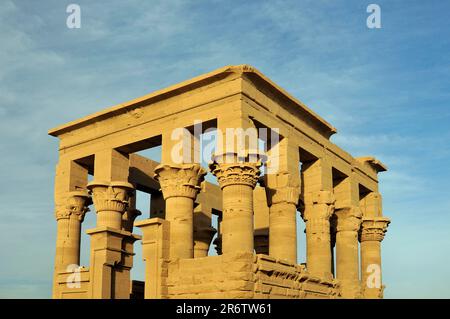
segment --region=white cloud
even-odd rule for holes
[[[338,134],[331,139],[354,155],[374,155],[389,166],[390,171],[379,176],[386,209],[393,218],[393,240],[385,242],[394,248],[405,243],[396,233],[404,229],[412,243],[403,249],[414,261],[414,223],[426,212],[435,216],[450,206],[439,199],[447,188],[448,171],[435,169],[436,159],[446,163],[449,157],[448,134],[438,134],[424,121],[424,116],[438,124],[450,113],[441,106],[441,114],[435,115],[435,101],[427,100],[430,96],[445,100],[449,93],[445,89],[449,66],[439,65],[413,75],[413,68],[397,66],[395,60],[384,61],[378,58],[385,46],[395,43],[395,34],[384,33],[381,40],[364,30],[364,9],[360,17],[354,10],[362,6],[340,2],[314,1],[272,1],[236,4],[220,1],[207,3],[181,1],[118,1],[105,3],[82,1],[82,29],[70,30],[65,27],[65,5],[55,1],[40,10],[33,10],[33,5],[4,1],[0,7],[0,37],[3,41],[0,56],[0,174],[2,182],[0,198],[8,211],[3,211],[0,236],[5,246],[10,247],[4,254],[5,263],[0,272],[0,296],[49,296],[46,284],[50,287],[55,228],[52,207],[53,178],[57,152],[57,140],[45,134],[49,128],[210,70],[229,64],[249,63],[254,65],[338,128]],[[40,263],[31,270],[25,262],[33,254]],[[400,296],[407,284],[402,276],[395,293]],[[25,276],[29,282],[4,282],[4,278],[19,278]],[[445,224],[445,220],[429,220],[428,228]],[[406,58],[396,46],[391,46],[389,52]],[[389,267],[395,268],[396,255],[391,252]],[[429,107],[427,113],[421,107],[424,99]],[[407,134],[399,129],[411,126]],[[413,265],[409,274],[419,269]],[[422,290],[427,283],[423,280],[420,284]],[[433,238],[426,239],[425,243],[433,243]],[[416,128],[424,124],[422,132]]]

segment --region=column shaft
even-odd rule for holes
[[[163,286],[165,283],[165,279],[167,276],[165,263],[169,258],[170,243],[169,222],[166,220],[158,218],[150,218],[136,223],[137,227],[141,228],[143,234],[142,245],[142,256],[145,263],[145,299],[160,299],[163,295]]]
[[[357,298],[361,297],[361,289],[359,279],[359,265],[358,242],[358,235],[361,219],[361,213],[358,207],[350,207],[346,208],[341,208],[335,212],[336,216],[336,277],[341,281],[341,293],[344,298]]]
[[[304,207],[302,212],[302,216],[306,224],[307,268],[309,273],[320,278],[332,279],[332,262],[330,228],[330,218],[334,211],[334,205],[335,199],[332,190],[332,169],[330,163],[324,158],[320,158],[315,160],[303,163],[301,172],[303,192],[303,201]]]
[[[364,217],[362,221],[360,236],[361,262],[361,285],[365,299],[366,298],[374,299],[383,297],[383,293],[381,263],[381,244],[390,221],[389,219],[381,216],[377,216],[375,217]]]
[[[223,209],[222,232],[222,252],[225,253],[236,251],[238,250],[248,252],[253,252],[254,247],[253,234],[253,188],[248,185],[230,185],[223,188]]]
[[[90,273],[90,294],[93,299],[126,299],[130,298],[131,285],[130,280],[130,270],[132,266],[132,243],[140,237],[124,229],[126,228],[132,230],[130,216],[124,216],[130,207],[131,197],[135,196],[134,186],[128,182],[129,168],[129,156],[114,149],[106,149],[95,153],[94,172],[94,180],[87,185],[93,200],[97,216],[97,227],[86,232],[91,236]]]
[[[195,207],[194,212],[194,258],[207,257],[209,249],[212,239],[216,233],[216,229],[212,227],[212,209],[206,204],[200,204]]]
[[[336,236],[337,264],[336,270],[337,278],[343,281],[353,284],[359,280],[358,257],[357,231],[339,231]]]
[[[363,290],[364,296],[366,298],[374,299],[375,298],[380,298],[380,293],[382,280],[381,263],[381,243],[378,241],[362,241],[360,246],[361,250],[361,282]]]
[[[87,206],[91,204],[91,200],[86,191],[74,191],[67,194],[65,207],[59,206],[55,214],[57,221],[56,257],[55,258],[55,276],[57,276],[60,271],[68,271],[67,267],[70,265],[74,265],[79,266],[80,260],[81,224],[84,218],[85,213],[89,210]],[[57,283],[55,280],[54,287],[54,298],[58,297],[57,294]]]
[[[330,249],[329,232],[326,231],[329,227],[329,221],[325,219],[315,219],[306,221],[307,245],[307,268],[310,274],[322,278],[331,279],[331,253]]]
[[[193,222],[193,215],[194,201],[200,189],[200,184],[203,180],[205,172],[199,164],[176,164],[172,165],[162,164],[155,167],[155,178],[159,181],[165,201],[165,212],[166,220],[170,222],[170,258],[194,258]]]
[[[86,168],[71,160],[60,160],[56,168],[54,192],[55,200],[55,216],[57,223],[56,247],[54,273],[53,291],[52,295],[54,299],[59,297],[58,277],[59,271],[66,271],[68,265],[74,264],[79,265],[80,261],[80,242],[81,222],[83,221],[84,215],[88,210],[87,206],[91,205],[91,200],[85,190],[88,177],[88,173]]]
[[[296,214],[297,212],[295,204],[287,202],[280,202],[271,205],[269,219],[270,223],[269,232],[269,255],[278,259],[283,259],[295,263],[297,262],[297,239]]]
[[[297,206],[300,194],[300,189],[299,148],[294,139],[289,137],[283,137],[279,142],[271,146],[267,151],[268,157],[268,161],[266,167],[267,171],[264,182],[266,189],[267,200],[269,207],[269,255],[278,259],[283,259],[293,263],[297,263]]]
[[[193,201],[191,198],[183,197],[171,197],[166,199],[166,220],[170,221],[171,241],[170,255],[180,258],[193,258],[194,256],[193,249],[194,251],[193,230]]]
[[[223,209],[221,225],[221,249],[223,254],[239,251],[254,253],[254,229],[253,225],[254,221],[253,210],[253,190],[256,185],[260,172],[259,170],[260,162],[249,162],[249,157],[239,158],[237,154],[220,154],[214,156],[214,160],[210,167],[211,171],[217,178],[222,191],[223,201]]]
[[[329,220],[334,210],[334,198],[332,193],[328,191],[320,191],[313,194],[312,198],[313,204],[305,209],[303,216],[306,224],[307,258],[307,270],[313,275],[321,278],[332,279],[331,268],[332,259],[331,252],[330,227],[330,222]]]

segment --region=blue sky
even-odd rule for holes
[[[393,220],[383,245],[383,280],[387,286],[385,298],[450,298],[450,147],[450,18],[450,3],[446,1],[277,1],[155,1],[73,1],[81,6],[81,29],[67,29],[66,24],[68,1],[4,1],[0,5],[0,200],[2,204],[0,228],[0,297],[50,298],[56,223],[53,216],[53,179],[57,156],[58,140],[45,134],[49,128],[223,66],[233,64],[252,64],[339,129],[331,140],[355,156],[374,155],[388,165],[389,171],[380,175],[380,187],[384,200],[384,213]],[[371,2],[381,6],[382,29],[368,29],[366,8]],[[136,278],[142,278],[142,263],[139,254],[136,259]],[[95,216],[87,216],[86,225],[93,225]]]

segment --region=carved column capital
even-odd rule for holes
[[[135,219],[139,216],[143,214],[142,213],[141,211],[134,208],[128,208],[122,216],[122,222],[124,230],[128,231],[132,233]]]
[[[124,213],[128,207],[130,195],[131,197],[134,189],[133,185],[127,182],[114,181],[114,182],[93,181],[87,185],[89,191],[92,196],[95,207],[97,213],[103,211],[113,211],[117,212]]]
[[[287,172],[279,172],[281,173],[266,175],[264,177],[264,182],[266,194],[269,206],[279,203],[285,203],[297,205],[299,200],[300,188],[299,181],[295,181],[291,175]]]
[[[334,211],[335,207],[334,205],[335,201],[335,197],[331,191],[319,191],[312,194],[312,205],[309,209],[305,208],[302,213],[302,217],[304,221],[319,220],[329,221]]]
[[[360,242],[367,241],[377,241],[381,242],[384,238],[387,228],[390,223],[389,218],[383,217],[375,217],[371,218],[363,218],[362,220],[360,234]]]
[[[160,184],[164,199],[167,199],[171,197],[187,197],[193,199],[195,199],[200,189],[200,183],[204,180],[205,170],[198,164],[186,164],[174,165],[160,164],[155,169],[155,178]]]
[[[346,231],[355,231],[355,232],[359,231],[361,223],[362,213],[359,207],[354,206],[345,207],[341,208],[335,210],[334,218],[332,220],[333,225],[337,232]]]
[[[69,219],[71,215],[76,216],[79,221],[83,221],[85,215],[89,210],[88,206],[92,204],[92,200],[87,191],[73,191],[69,192],[66,198],[66,205],[61,206],[55,210],[55,216],[56,220],[63,219]]]
[[[249,162],[241,163],[221,163],[213,162],[210,166],[211,172],[217,177],[219,184],[222,189],[227,186],[232,185],[246,185],[254,188],[257,184],[260,173],[259,167],[262,166],[260,162],[253,163]]]

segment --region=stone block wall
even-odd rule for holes
[[[255,256],[255,260],[253,266],[255,281],[254,298],[262,299],[269,298],[280,298],[285,299],[296,298],[335,298],[339,296],[338,291],[338,285],[334,280],[328,281],[317,278],[307,273],[304,265],[298,265],[281,260],[277,260],[269,256],[260,254]]]
[[[261,254],[257,255],[249,253],[235,253],[191,259],[180,259],[168,262],[168,276],[165,281],[166,285],[162,290],[168,292],[161,297],[173,299],[188,298],[222,298],[226,299],[243,298],[257,298],[261,299],[270,298],[335,298],[339,296],[337,283],[333,281],[325,281],[309,275],[303,265],[296,265]]]
[[[254,256],[250,253],[239,253],[235,254],[230,254],[191,259],[179,259],[168,263],[167,293],[166,298],[224,298],[228,299],[239,298],[253,298],[254,282],[255,284],[253,269],[252,270]]]
[[[56,280],[56,297],[59,299],[86,299],[90,298],[90,273],[89,268],[84,268],[84,267],[79,270],[79,273],[69,272],[58,272]]]

